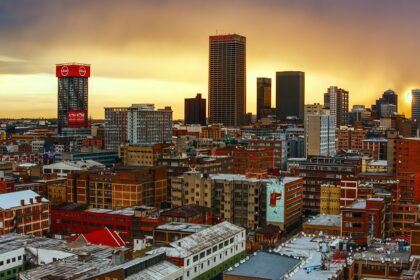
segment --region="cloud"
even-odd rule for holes
[[[188,84],[184,89],[189,91],[192,85],[207,88],[208,34],[237,32],[247,37],[248,100],[248,111],[255,111],[255,78],[259,75],[274,76],[275,71],[296,69],[305,71],[307,78],[307,101],[322,101],[322,93],[329,85],[337,85],[350,90],[351,103],[372,103],[386,88],[393,88],[400,93],[410,86],[420,85],[418,74],[420,59],[416,54],[420,46],[417,28],[420,24],[420,1],[366,0],[347,1],[313,0],[293,1],[193,1],[164,1],[56,0],[22,1],[4,0],[0,2],[0,74],[19,74],[54,73],[54,65],[61,62],[76,61],[92,64],[92,75],[107,78],[144,80],[158,80],[162,82]],[[179,95],[172,97],[174,102],[195,93],[179,91]],[[121,89],[125,90],[130,85],[122,83]],[[182,107],[176,109],[182,116]]]

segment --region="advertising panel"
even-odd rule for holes
[[[271,183],[267,185],[267,204],[266,219],[267,223],[275,223],[280,224],[284,223],[284,212],[285,204],[284,185],[279,182],[274,182],[276,183]]]
[[[86,113],[84,111],[80,110],[73,110],[68,112],[68,127],[72,128],[76,128],[83,127],[85,124],[85,117]]]
[[[62,78],[63,77],[90,77],[90,66],[88,65],[84,65],[71,64],[67,65],[57,65],[56,68],[56,77]]]

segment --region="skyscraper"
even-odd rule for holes
[[[209,123],[222,123],[226,126],[238,126],[243,124],[246,108],[246,38],[236,34],[230,34],[228,35],[218,35],[209,37]]]
[[[90,64],[85,64],[70,63],[68,64],[56,64],[56,76],[58,79],[58,132],[60,135],[64,129],[69,128],[83,128],[88,127],[88,79],[90,76]]]
[[[104,141],[105,149],[110,150],[118,150],[119,146],[127,142],[127,121],[128,107],[111,107],[109,108],[105,108],[105,122]]]
[[[420,89],[413,89],[411,95],[412,93],[412,101],[411,105],[412,115],[412,119],[415,120],[420,121]]]
[[[296,71],[287,71],[283,72],[276,72],[276,115],[278,119],[284,119],[287,117],[294,116],[300,119],[304,119],[304,110],[305,88],[305,76],[304,72]]]
[[[261,120],[260,119],[268,116],[271,112],[271,79],[269,78],[264,78],[260,77],[262,78],[257,78],[257,120]]]
[[[184,104],[184,123],[187,124],[200,124],[203,126],[207,125],[206,124],[206,99],[202,98],[202,94],[198,93],[195,98],[186,98]]]
[[[329,102],[330,114],[336,117],[336,123],[337,127],[342,126],[347,126],[349,122],[349,94],[346,90],[339,88],[335,86],[332,86],[328,88],[326,95],[329,96]],[[324,99],[325,101],[325,94]]]

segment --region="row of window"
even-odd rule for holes
[[[24,261],[26,260],[26,256],[24,255],[22,256],[18,256],[17,258],[15,257],[8,259],[4,261],[0,261],[0,267],[6,264],[8,264],[16,262],[16,260],[22,260],[22,257]]]

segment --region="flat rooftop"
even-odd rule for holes
[[[341,271],[342,271],[344,263],[336,262],[329,262],[329,270],[313,270],[308,273],[306,269],[308,267],[317,266],[321,265],[322,259],[322,254],[319,249],[321,238],[315,238],[299,234],[298,234],[273,250],[275,252],[281,255],[296,258],[301,257],[301,265],[292,272],[289,276],[288,280],[321,280],[330,279],[331,275],[335,275]],[[325,239],[329,245],[338,239]]]
[[[321,226],[340,227],[341,225],[341,220],[342,220],[340,215],[336,215],[326,214],[325,215],[321,214],[316,216],[314,217],[316,218],[311,219],[304,223],[304,225],[312,225],[316,226],[321,225]]]
[[[172,231],[190,233],[196,233],[209,228],[212,226],[210,225],[196,224],[188,223],[184,223],[172,222],[170,223],[164,224],[159,226],[154,229],[157,230],[161,230]]]
[[[276,280],[281,279],[288,273],[293,270],[299,265],[301,261],[296,259],[292,257],[284,256],[276,253],[272,253],[261,251],[245,259],[245,262],[231,268],[224,272],[224,275],[247,277],[252,279],[257,278],[269,279]]]

